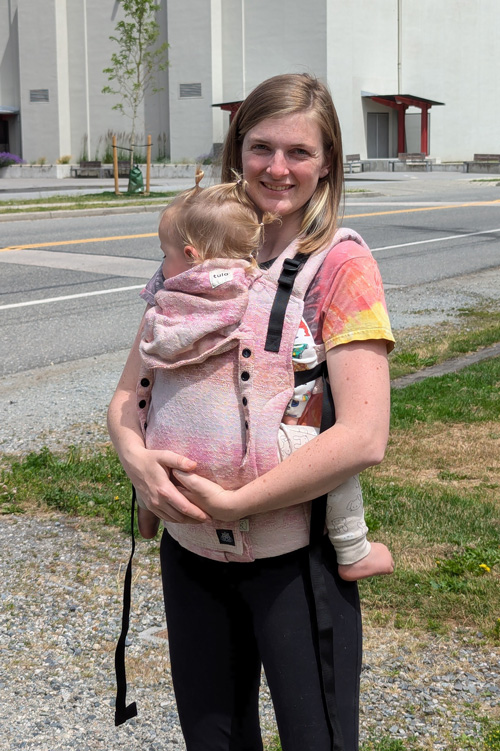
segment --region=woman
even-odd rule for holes
[[[163,532],[161,558],[173,680],[182,728],[188,751],[261,751],[262,745],[258,717],[258,692],[262,662],[272,695],[283,751],[331,751],[332,740],[322,687],[308,571],[307,521],[304,515],[303,541],[297,549],[275,555],[268,545],[267,555],[242,564],[229,554],[224,561],[194,554]],[[336,410],[336,424],[270,471],[237,490],[228,491],[194,473],[195,463],[170,451],[146,450],[137,417],[136,386],[140,365],[137,336],[109,409],[109,431],[124,468],[147,507],[168,524],[197,524],[213,519],[231,522],[266,513],[272,526],[273,512],[301,507],[383,458],[389,426],[389,384],[387,351],[393,341],[376,264],[368,250],[354,241],[339,242],[329,253],[306,294],[304,316],[317,342],[325,342],[328,372]],[[298,252],[311,253],[332,243],[342,188],[343,164],[339,122],[327,89],[310,75],[283,75],[267,80],[249,95],[233,120],[225,145],[222,180],[231,180],[233,170],[241,171],[248,184],[248,194],[260,211],[280,214],[282,223],[268,227],[258,260],[266,268],[296,239]],[[339,580],[333,550],[325,536],[323,567],[334,631],[335,678],[338,713],[345,751],[355,751],[358,746],[358,699],[361,656],[359,607],[356,584]],[[157,273],[142,295],[151,304],[163,280]],[[312,399],[302,421],[317,425],[317,402]],[[276,531],[277,548],[284,549]]]

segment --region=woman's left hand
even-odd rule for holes
[[[194,473],[190,473],[175,469],[171,472],[182,485],[176,488],[192,503],[199,507],[213,518],[223,521],[235,521],[245,516],[241,509],[236,508],[234,491],[224,489],[219,485],[203,477]]]

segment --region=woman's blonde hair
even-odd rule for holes
[[[246,182],[241,179],[208,187],[203,189],[198,186],[201,179],[197,181],[195,188],[185,191],[175,198],[161,216],[168,214],[168,232],[174,232],[182,246],[191,245],[196,249],[199,255],[199,262],[209,259],[220,258],[243,259],[249,261],[251,267],[256,266],[256,255],[263,242],[264,225],[277,221],[277,216],[266,212],[260,221],[255,207],[246,193]]]
[[[285,74],[273,77],[258,85],[243,102],[232,121],[224,146],[222,158],[222,180],[228,180],[234,170],[242,173],[242,146],[245,135],[263,120],[299,113],[310,114],[319,126],[322,135],[324,156],[330,163],[329,173],[319,180],[315,192],[304,208],[304,212],[300,233],[299,252],[310,253],[322,247],[333,235],[336,229],[343,188],[343,159],[340,123],[329,90],[324,84],[309,74]]]

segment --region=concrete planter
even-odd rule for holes
[[[48,165],[13,165],[6,167],[0,168],[0,178],[21,178],[25,179],[50,178],[65,178],[70,177],[70,171],[71,165],[67,164]]]
[[[0,168],[0,178],[21,178],[26,179],[49,178],[63,179],[71,177],[71,168],[79,165],[62,164],[48,165],[16,165]],[[196,164],[174,164],[152,163],[151,168],[151,178],[162,178],[167,179],[178,178],[195,178]],[[220,179],[220,168],[213,165],[206,165],[202,167],[205,174],[205,180]],[[146,176],[146,164],[139,165],[144,176]],[[106,165],[111,171],[112,176],[112,164]]]

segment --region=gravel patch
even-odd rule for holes
[[[0,748],[5,750],[60,751],[134,751],[184,751],[171,682],[166,639],[147,637],[164,628],[157,542],[140,541],[135,565],[130,641],[127,651],[129,700],[137,700],[139,716],[118,728],[114,728],[114,648],[120,628],[122,583],[130,543],[124,535],[93,520],[38,513],[33,515],[8,515],[0,519],[0,652],[4,658],[0,662]],[[388,733],[395,738],[418,737],[424,748],[447,749],[451,738],[479,735],[480,725],[476,717],[498,718],[500,711],[500,654],[479,634],[456,633],[448,638],[366,627],[362,685],[361,739]],[[268,738],[274,733],[272,704],[264,683],[260,707],[263,727]]]

